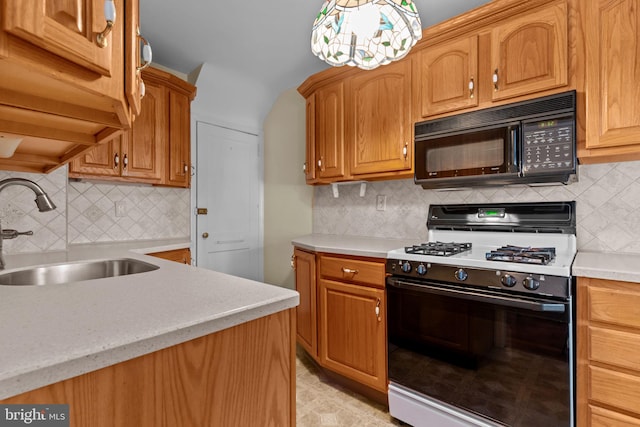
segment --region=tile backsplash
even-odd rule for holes
[[[640,161],[579,166],[579,181],[568,185],[536,187],[514,186],[457,191],[444,191],[426,190],[409,180],[384,181],[367,183],[365,197],[359,197],[359,185],[339,187],[340,198],[333,198],[331,186],[319,186],[315,187],[313,214],[313,233],[357,235],[393,238],[414,238],[418,241],[425,240],[427,235],[426,223],[429,204],[505,202],[556,201],[576,201],[578,250],[640,253]],[[376,195],[386,195],[386,211],[376,211]]]
[[[188,238],[190,234],[190,190],[130,184],[114,184],[91,182],[69,182],[67,178],[67,168],[63,167],[49,174],[35,174],[0,171],[0,178],[21,177],[37,182],[58,206],[51,212],[39,213],[35,204],[33,192],[23,187],[15,186],[8,187],[0,193],[0,222],[3,228],[11,228],[20,231],[33,230],[33,236],[20,236],[15,239],[4,241],[4,252],[9,254],[48,251],[65,250],[68,244],[178,238]],[[123,205],[123,210],[116,215],[116,201]]]

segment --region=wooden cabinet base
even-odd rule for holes
[[[123,426],[295,426],[295,379],[294,312],[290,309],[197,339],[0,401],[0,403],[55,404],[69,404],[71,425],[100,427]]]

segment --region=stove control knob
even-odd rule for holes
[[[538,289],[540,285],[539,281],[538,281],[533,278],[529,276],[523,280],[523,286],[527,289],[532,291]]]
[[[504,274],[506,275],[502,276],[501,281],[502,284],[507,287],[512,287],[516,285],[517,281],[517,279],[515,277],[508,274]]]
[[[425,275],[427,271],[427,267],[423,264],[422,263],[417,266],[416,270],[419,275]]]
[[[467,273],[464,269],[460,268],[461,269],[456,270],[454,274],[455,278],[460,281],[464,281],[468,278],[468,274]]]
[[[401,266],[401,270],[405,273],[410,273],[412,269],[412,268],[411,264],[407,261],[405,261]]]

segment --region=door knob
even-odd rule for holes
[[[204,232],[202,235],[202,237],[206,239],[207,238],[209,237],[209,233],[208,232]]]

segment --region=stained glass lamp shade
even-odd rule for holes
[[[421,22],[416,8],[412,0],[326,0],[317,16],[313,25],[311,41],[312,53],[333,66],[351,65],[368,70],[404,57],[422,36]]]

